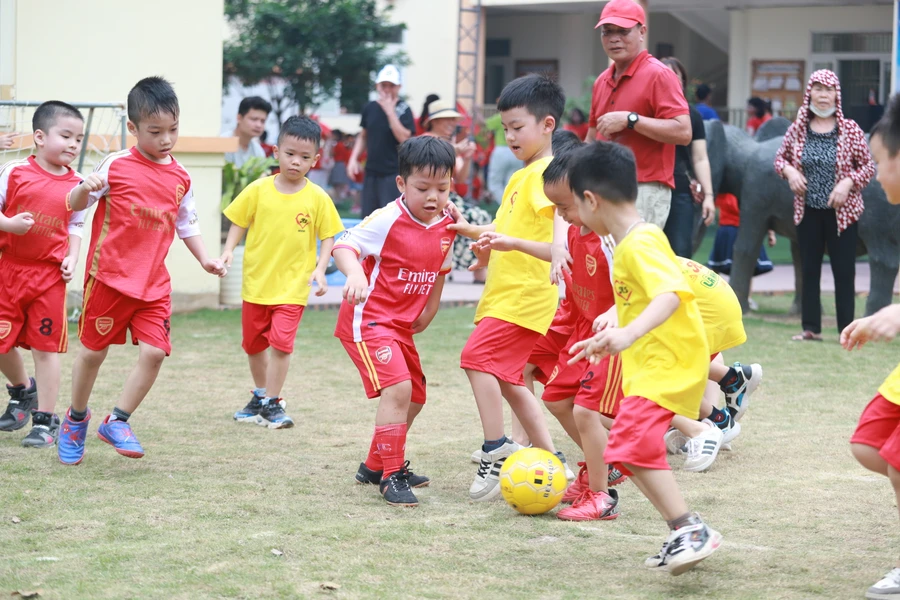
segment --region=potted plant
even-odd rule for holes
[[[231,163],[226,163],[223,168],[223,179],[221,203],[220,210],[222,211],[252,182],[267,175],[279,163],[273,158],[251,157],[240,168]],[[241,300],[242,266],[244,249],[243,241],[235,249],[233,255],[233,261],[228,274],[222,281],[220,289],[220,304],[228,306],[240,306]],[[221,220],[221,243],[224,244],[231,225],[230,221],[222,213]]]

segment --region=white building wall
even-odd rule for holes
[[[731,11],[730,28],[729,73],[729,88],[728,101],[730,107],[743,107],[751,94],[750,84],[752,61],[760,59],[786,59],[805,60],[807,64],[805,72],[806,77],[810,76],[812,41],[812,34],[823,32],[883,32],[892,30],[893,8],[889,5],[874,6],[752,9]]]

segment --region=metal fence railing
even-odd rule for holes
[[[77,170],[81,172],[87,159],[92,157],[92,162],[97,162],[112,151],[125,148],[127,144],[127,112],[125,103],[70,103],[85,114],[85,136],[78,162]],[[0,162],[5,162],[5,155],[16,154],[31,147],[30,134],[26,133],[32,130],[31,120],[34,110],[43,102],[35,101],[3,100],[0,104],[0,133],[18,133],[18,142],[8,149],[0,149]]]

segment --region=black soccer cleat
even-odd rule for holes
[[[408,472],[403,470],[394,473],[380,483],[380,490],[383,497],[388,504],[392,506],[409,507],[418,507],[418,500],[410,488]]]
[[[383,471],[377,471],[369,469],[364,462],[361,463],[355,478],[358,484],[373,484],[380,485]],[[417,475],[408,469],[409,461],[406,460],[403,471],[407,472],[410,488],[419,488],[429,486],[430,480],[427,476]]]

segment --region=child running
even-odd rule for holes
[[[407,432],[426,402],[426,380],[413,337],[427,328],[438,310],[445,277],[452,265],[451,250],[455,235],[448,227],[454,222],[446,209],[452,184],[452,174],[455,164],[455,150],[448,142],[434,136],[419,136],[406,141],[399,147],[399,175],[396,180],[401,196],[344,234],[335,245],[333,254],[336,265],[347,277],[335,332],[359,372],[368,398],[379,398],[374,431],[367,457],[359,467],[355,480],[362,484],[377,484],[385,501],[392,506],[416,507],[419,501],[411,489],[428,486],[430,479],[412,472],[405,458]]]

